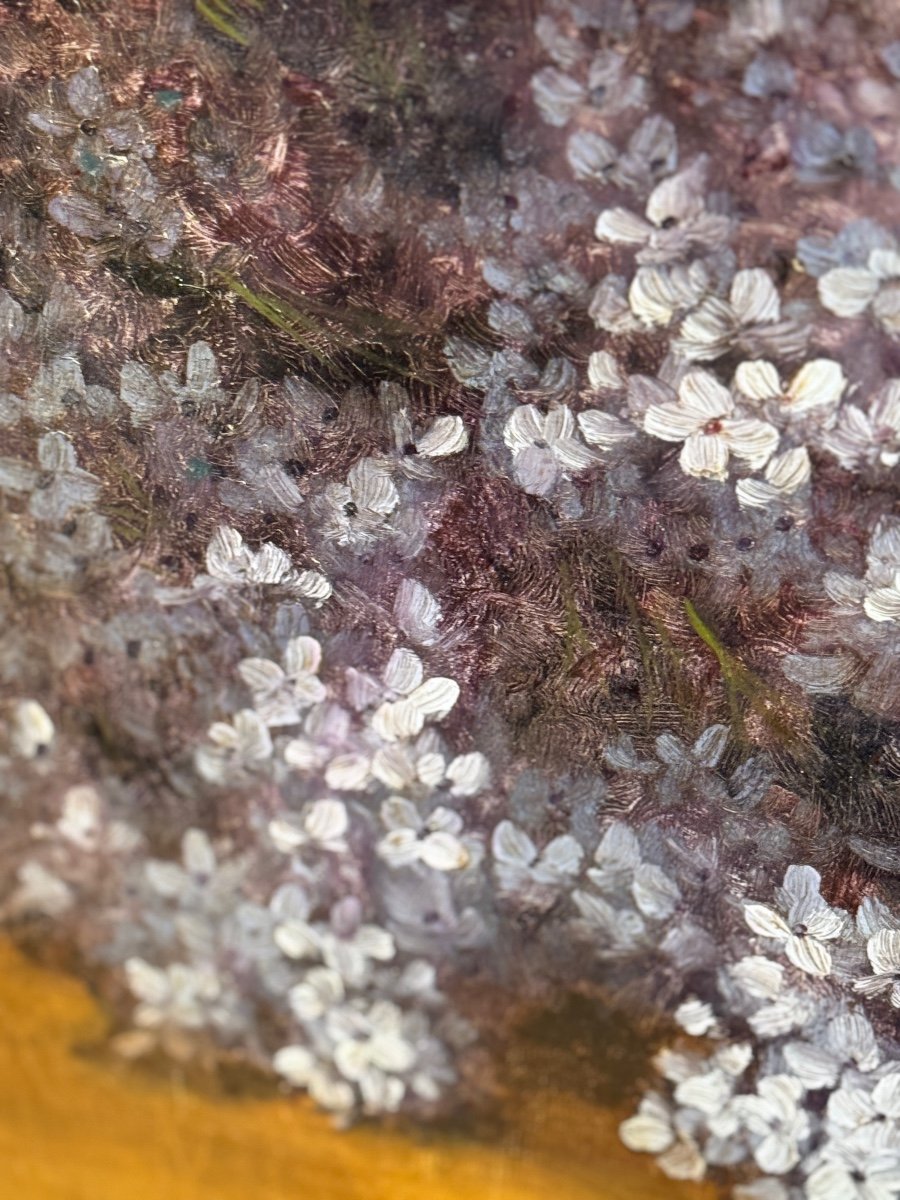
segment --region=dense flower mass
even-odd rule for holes
[[[554,1008],[562,996],[664,1013],[674,1031],[620,1136],[674,1180],[715,1179],[741,1200],[889,1200],[900,1195],[900,516],[900,264],[899,15],[886,0],[731,0],[727,3],[553,0],[524,17],[514,4],[334,7],[172,4],[109,16],[90,5],[10,5],[0,18],[8,183],[0,200],[0,556],[5,576],[0,769],[6,782],[0,914],[11,933],[70,941],[114,1005],[120,1054],[242,1058],[345,1122],[398,1111],[423,1120],[491,1097],[484,1050],[507,1034],[496,995]]]

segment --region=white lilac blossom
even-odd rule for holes
[[[512,454],[515,477],[527,492],[537,495],[549,495],[561,479],[590,468],[597,460],[595,454],[579,440],[575,418],[568,407],[561,405],[551,408],[545,416],[533,405],[521,405],[511,413],[504,428],[503,437]]]
[[[767,463],[762,480],[751,478],[739,480],[736,485],[736,496],[741,507],[752,508],[763,508],[775,502],[791,497],[809,482],[811,475],[811,463],[806,446],[800,446],[775,455]]]
[[[831,971],[832,955],[827,943],[839,937],[847,926],[846,914],[830,907],[819,892],[820,876],[811,866],[790,866],[786,872],[782,892],[784,914],[767,905],[750,903],[744,905],[744,918],[753,932],[764,938],[780,943],[789,960],[801,970],[811,975],[824,976]]]
[[[25,759],[33,759],[49,750],[54,740],[56,731],[54,723],[44,708],[37,700],[28,699],[17,702],[14,708],[11,723],[11,744],[16,753]]]
[[[865,996],[886,995],[894,1008],[900,1009],[900,931],[893,929],[880,929],[867,939],[866,950],[873,975],[854,981],[854,990]]]
[[[269,822],[268,831],[274,845],[284,853],[290,853],[302,847],[309,847],[330,852],[340,852],[346,849],[345,836],[349,827],[349,816],[346,806],[342,801],[331,798],[323,798],[310,804],[300,817],[284,817]]]
[[[583,850],[576,840],[568,834],[556,837],[539,850],[529,835],[512,821],[507,819],[495,826],[490,843],[494,874],[501,893],[539,907],[551,904],[555,893],[570,885],[580,868],[583,858]]]
[[[725,242],[729,234],[730,222],[727,217],[707,212],[705,203],[707,160],[701,157],[682,171],[658,184],[648,199],[645,217],[641,217],[626,209],[618,208],[606,210],[598,217],[594,232],[598,240],[639,247],[636,258],[640,264],[661,264],[685,258],[694,250],[700,248],[708,251]]]
[[[870,309],[882,328],[891,336],[900,334],[900,251],[893,249],[872,249],[864,266],[852,267],[836,267],[821,276],[818,283],[819,297],[824,307],[839,317],[848,318],[859,316]]]
[[[456,871],[468,866],[470,854],[460,836],[463,832],[463,821],[459,814],[442,806],[437,807],[425,818],[421,817],[415,804],[399,796],[391,796],[381,805],[381,819],[388,832],[377,844],[377,853],[389,865],[395,867],[408,866],[418,861],[437,871]]]
[[[819,420],[829,423],[847,386],[847,380],[839,363],[828,359],[817,359],[804,364],[786,384],[780,379],[777,369],[772,363],[762,360],[741,363],[735,371],[734,388],[745,398],[762,406],[767,416],[778,424],[815,414]]]
[[[324,700],[327,694],[326,689],[318,677],[321,660],[321,645],[311,636],[302,635],[289,640],[284,654],[283,667],[267,659],[257,658],[242,659],[238,666],[239,674],[252,693],[254,709],[269,728],[298,724],[305,709]]]
[[[238,779],[244,770],[252,768],[270,758],[273,751],[272,741],[265,723],[253,709],[245,709],[236,713],[232,720],[215,722],[208,731],[209,744],[199,747],[195,754],[195,763],[198,771],[203,778],[211,783],[226,784]]]
[[[619,1130],[622,1141],[628,1148],[638,1152],[655,1154],[657,1163],[666,1175],[673,1179],[699,1181],[705,1177],[707,1165],[696,1142],[687,1130],[680,1128],[679,1114],[674,1114],[662,1098],[652,1093],[642,1098],[637,1115],[622,1122]]]
[[[855,471],[864,466],[878,464],[890,468],[900,463],[900,380],[891,379],[876,391],[865,408],[856,404],[846,403],[838,410],[836,424],[824,434],[822,445],[848,470]]]
[[[100,493],[100,480],[94,475],[78,467],[74,446],[66,436],[57,432],[49,432],[39,439],[37,453],[38,465],[36,469],[17,459],[0,459],[0,490],[30,493],[28,509],[37,520],[52,523],[62,521],[69,512],[92,507]]]
[[[209,578],[216,582],[235,587],[255,585],[277,587],[318,604],[329,598],[332,590],[330,584],[321,573],[311,570],[297,570],[284,550],[272,543],[264,542],[257,552],[246,545],[240,533],[233,527],[222,525],[214,533],[206,552],[206,567]],[[194,586],[204,587],[203,577],[199,577]]]
[[[716,296],[707,297],[681,324],[673,349],[689,361],[709,361],[721,357],[731,349],[756,336],[762,339],[772,338],[779,332],[782,315],[780,298],[771,277],[759,267],[737,271],[732,281],[727,301]]]
[[[677,402],[650,406],[644,415],[644,429],[648,434],[666,441],[683,443],[679,463],[685,473],[700,478],[723,480],[727,478],[730,457],[735,456],[753,468],[762,468],[778,445],[779,434],[773,425],[755,418],[741,415],[729,391],[708,372],[695,370],[687,373],[679,385]]]

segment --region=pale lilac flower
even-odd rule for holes
[[[881,929],[868,938],[866,950],[874,975],[854,981],[854,990],[865,996],[870,997],[887,993],[892,1007],[900,1009],[900,929]]]
[[[893,379],[886,382],[873,396],[866,410],[854,404],[846,404],[838,411],[836,425],[823,437],[823,446],[839,460],[841,466],[849,470],[857,470],[863,465],[881,464],[886,467],[894,467],[900,460],[900,380]]]
[[[684,442],[679,461],[684,473],[700,478],[723,480],[728,476],[729,457],[733,455],[754,468],[763,467],[779,443],[778,431],[770,423],[737,415],[731,393],[708,372],[695,370],[685,375],[678,389],[678,402],[650,406],[644,416],[644,429],[650,435],[667,441]]]
[[[238,672],[251,691],[255,710],[269,728],[299,724],[303,710],[326,699],[327,690],[318,677],[321,661],[321,644],[312,637],[301,635],[290,640],[285,650],[282,667],[270,660],[259,658],[244,658],[238,665]]]
[[[847,925],[846,914],[829,906],[819,893],[820,875],[810,866],[790,866],[786,872],[782,893],[785,915],[766,905],[749,903],[744,906],[745,921],[755,933],[762,937],[780,942],[790,961],[801,970],[812,975],[825,976],[830,973],[832,960],[830,951],[825,943],[841,936]]]
[[[535,405],[521,405],[510,414],[504,429],[503,438],[512,454],[515,477],[527,492],[537,495],[549,495],[561,479],[584,470],[596,463],[596,455],[578,439],[576,422],[569,408],[564,405],[552,406],[545,417]]]

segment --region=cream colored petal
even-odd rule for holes
[[[827,947],[813,937],[807,936],[803,937],[791,936],[785,941],[785,949],[787,956],[792,963],[800,969],[809,974],[821,977],[827,976],[831,969],[831,954]]]
[[[679,401],[684,410],[690,413],[703,423],[720,418],[730,416],[734,409],[733,401],[729,391],[709,372],[702,370],[692,370],[685,375],[678,389]]]
[[[733,454],[744,460],[754,469],[763,467],[779,444],[779,431],[769,423],[753,419],[738,418],[722,422],[722,437]]]
[[[685,442],[679,457],[680,466],[685,473],[695,477],[723,481],[728,477],[728,446],[723,438],[715,435],[692,434]]]
[[[782,494],[792,494],[809,481],[811,474],[811,464],[808,451],[804,445],[789,450],[773,457],[767,465],[765,473],[766,480]]]
[[[793,411],[804,412],[822,406],[835,407],[839,402],[847,384],[847,379],[839,363],[828,359],[816,359],[805,364],[792,379],[787,389],[787,399]]]
[[[653,227],[641,217],[623,208],[612,208],[601,213],[596,222],[594,231],[596,239],[616,244],[644,244],[653,232]]]
[[[774,284],[769,275],[761,268],[751,268],[736,272],[730,291],[730,300],[731,306],[740,322],[745,325],[751,325],[777,321],[780,316],[780,300]]]
[[[900,278],[900,252],[884,248],[876,248],[870,252],[867,262],[868,269],[882,281],[890,279]]]
[[[306,635],[301,635],[290,640],[286,648],[284,660],[287,673],[291,676],[306,674],[313,675],[317,673],[321,664],[322,651],[320,643],[314,638]]]
[[[419,845],[419,858],[427,866],[439,871],[456,871],[464,868],[469,863],[469,853],[461,841],[450,832],[437,831],[427,835]]]
[[[754,362],[742,362],[736,369],[734,380],[735,388],[744,396],[752,400],[761,401],[779,398],[782,393],[781,383],[776,367],[770,362],[762,360]]]
[[[625,387],[627,383],[627,378],[621,370],[616,360],[612,354],[606,351],[595,351],[589,356],[587,372],[590,386],[594,391],[617,390]]]
[[[650,405],[644,416],[644,431],[652,436],[667,441],[681,441],[699,431],[706,422],[706,418],[700,418],[694,413],[685,409],[681,403],[669,403],[660,405]]]
[[[761,936],[783,940],[791,936],[791,930],[784,918],[774,910],[765,905],[750,903],[744,905],[744,918],[751,930]]]
[[[737,482],[735,491],[739,505],[743,508],[755,508],[759,509],[767,507],[780,497],[779,489],[764,481],[756,479],[744,479]]]
[[[552,446],[561,439],[571,439],[576,433],[575,421],[570,409],[564,405],[557,405],[549,410],[544,422],[544,440]]]
[[[665,1117],[649,1113],[640,1113],[624,1121],[619,1126],[619,1136],[626,1147],[632,1151],[656,1154],[664,1152],[673,1144],[674,1136],[669,1120]]]
[[[872,272],[864,268],[846,268],[840,267],[827,272],[818,281],[818,292],[820,301],[827,310],[838,316],[848,318],[857,316],[863,313],[878,292],[879,282],[878,277]]]
[[[321,799],[310,805],[304,816],[304,829],[308,836],[314,840],[324,842],[342,838],[349,826],[349,817],[346,807],[342,801],[331,799]]]
[[[453,679],[445,677],[432,677],[411,692],[408,699],[423,715],[435,720],[442,720],[455,705],[460,693],[459,685]]]

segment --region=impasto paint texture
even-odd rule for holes
[[[502,1200],[732,1196],[734,1200],[900,1200],[900,5],[890,0],[79,0],[6,0],[0,11],[0,1158],[16,1200],[129,1200],[133,1197]]]

